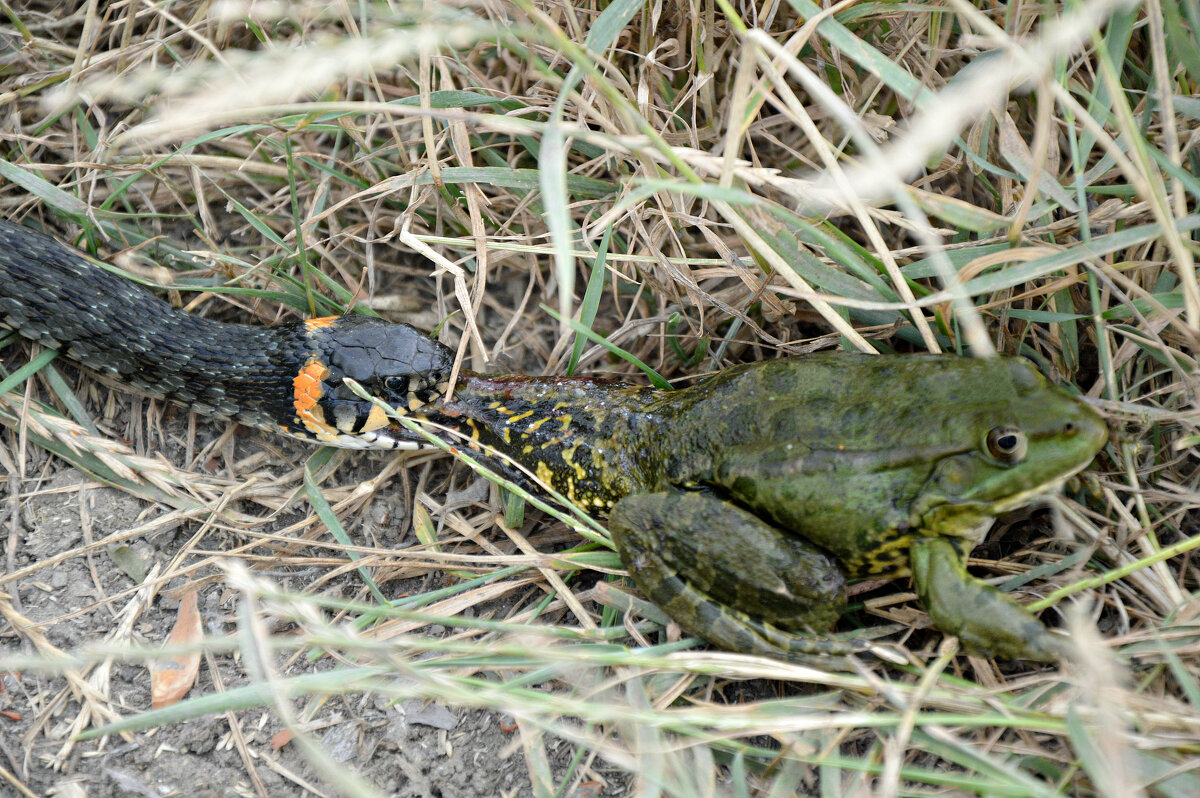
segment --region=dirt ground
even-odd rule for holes
[[[102,741],[70,742],[82,709],[63,677],[44,678],[35,672],[8,672],[0,692],[0,751],[4,767],[40,796],[193,796],[199,798],[257,795],[231,727],[235,721],[264,794],[281,797],[337,794],[294,744],[279,745],[280,722],[270,707],[200,718]],[[519,732],[512,720],[496,713],[413,699],[393,704],[384,696],[356,694],[294,704],[305,729],[333,761],[352,769],[386,795],[402,797],[524,796],[532,793]],[[197,525],[188,523],[130,541],[114,556],[113,546],[70,558],[4,587],[15,610],[41,628],[46,643],[66,653],[103,639],[131,617],[130,642],[152,648],[168,638],[179,603],[171,591],[185,581],[174,580],[146,607],[126,569],[132,560],[148,571],[166,567],[197,532]],[[89,483],[76,470],[47,462],[45,453],[30,451],[27,468],[41,477],[21,494],[18,517],[12,517],[13,500],[3,503],[11,572],[138,525],[163,510],[122,491]],[[116,662],[104,678],[90,680],[126,716],[151,709],[149,674],[145,665]],[[217,580],[201,588],[199,606],[207,635],[217,638],[235,633],[234,592]],[[584,760],[590,772],[571,796],[623,795],[625,775],[600,760]],[[237,657],[215,656],[202,665],[192,696],[215,691],[211,665],[216,661],[225,690],[248,681]],[[408,515],[406,508],[378,505],[372,516],[387,520],[370,533],[404,546],[395,530]],[[562,779],[576,756],[574,746],[559,739],[548,743],[553,777]],[[322,670],[322,663],[279,657],[280,675]],[[272,568],[264,573],[284,585],[305,582],[313,575]],[[326,594],[352,593],[361,587],[353,573],[326,587]],[[33,654],[5,634],[0,655]],[[239,446],[252,446],[266,437],[254,431],[242,431]],[[203,548],[233,543],[216,535]],[[400,491],[393,491],[385,502],[402,502]],[[359,469],[368,473],[373,466],[365,459]],[[213,575],[212,568],[193,576]]]

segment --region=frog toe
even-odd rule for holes
[[[1070,642],[1066,637],[1052,632],[1031,615],[1023,618],[1017,617],[1011,619],[1016,623],[1008,623],[1006,618],[989,624],[984,628],[966,627],[955,632],[968,650],[974,653],[990,657],[1009,660],[1027,660],[1041,662],[1053,662],[1068,658],[1070,653]],[[998,615],[1007,616],[1012,612],[1002,612]]]

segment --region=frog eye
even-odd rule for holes
[[[1017,463],[1025,457],[1027,446],[1026,436],[1019,430],[1011,427],[995,427],[988,432],[986,439],[986,447],[990,456],[1003,463]]]

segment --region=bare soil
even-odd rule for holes
[[[248,766],[267,795],[285,797],[337,794],[294,743],[279,744],[283,726],[269,707],[184,721],[125,738],[71,743],[80,709],[64,676],[6,673],[0,695],[0,750],[6,770],[23,774],[25,786],[44,795],[225,797],[257,795]],[[502,714],[412,699],[395,704],[372,693],[293,702],[304,726],[327,754],[390,796],[420,798],[533,795],[516,725]],[[47,643],[66,653],[105,639],[124,616],[133,615],[131,641],[150,648],[166,640],[177,617],[176,588],[218,574],[211,566],[168,583],[148,605],[126,568],[132,560],[149,572],[168,568],[197,532],[198,524],[187,523],[128,541],[121,553],[104,547],[63,560],[5,588],[15,609],[40,628]],[[28,466],[44,468],[34,486],[4,505],[11,572],[140,524],[163,510],[125,492],[90,482],[74,469],[47,463],[44,453],[31,453]],[[116,662],[106,674],[104,691],[125,716],[151,709],[150,674],[144,665]],[[199,604],[207,636],[218,638],[236,633],[236,594],[216,579],[200,591]],[[191,696],[237,687],[248,681],[237,657],[207,657]],[[401,491],[386,491],[371,517],[386,520],[369,534],[400,545],[413,544],[394,531],[408,524]],[[571,796],[623,795],[625,775],[595,759],[589,766],[601,781],[586,780]],[[565,739],[549,743],[554,779],[563,779],[577,752]],[[314,573],[279,568],[262,572],[282,585],[304,585]],[[280,675],[321,671],[321,663],[279,657]],[[326,585],[325,595],[352,594],[362,586],[350,576]],[[243,430],[238,448],[264,443],[265,435]],[[201,549],[237,543],[226,533],[215,533]],[[0,646],[0,659],[23,652],[7,635]],[[235,742],[234,723],[251,760],[245,761]],[[371,457],[360,456],[364,475],[372,469]],[[208,668],[219,662],[221,688]],[[177,418],[171,426],[182,435],[186,426]],[[281,517],[276,527],[295,519]]]

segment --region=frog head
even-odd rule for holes
[[[1077,398],[1051,384],[1026,360],[1006,357],[1002,361],[1006,400],[987,404],[968,416],[969,425],[963,429],[972,447],[939,459],[922,489],[910,505],[913,522],[928,534],[973,538],[970,532],[997,515],[1025,505],[1037,497],[1058,490],[1064,482],[1087,466],[1107,439],[1107,427],[1097,413]]]
[[[731,424],[713,425],[721,439],[714,446],[710,482],[743,507],[822,546],[840,558],[849,572],[875,573],[903,569],[904,540],[913,535],[958,537],[976,540],[995,516],[1056,488],[1087,465],[1106,440],[1106,428],[1098,415],[1081,401],[1049,382],[1026,360],[1014,357],[975,359],[941,356],[881,358],[842,356],[807,362],[802,379],[789,380],[788,365],[749,372],[744,376],[769,383],[770,391],[753,385],[760,400],[749,423],[730,433]]]

